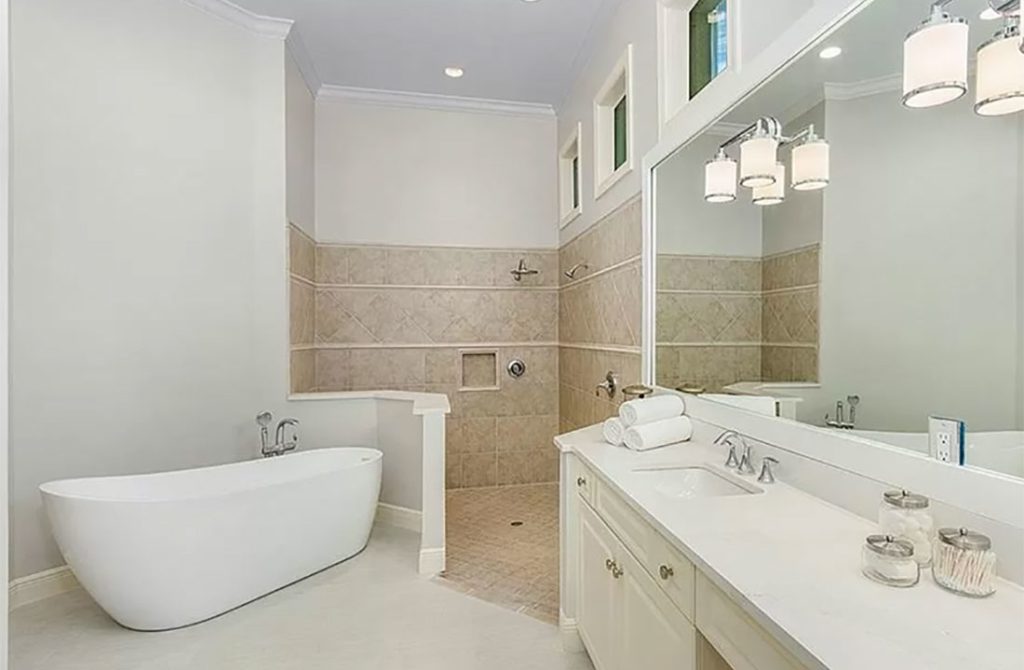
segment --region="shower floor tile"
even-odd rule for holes
[[[451,490],[446,494],[446,536],[447,569],[439,581],[465,593],[550,623],[557,623],[559,606],[558,484],[546,484]]]

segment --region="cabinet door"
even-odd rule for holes
[[[615,559],[612,548],[615,541],[594,512],[585,504],[580,504],[580,544],[578,614],[578,628],[595,667],[599,670],[617,670],[617,636],[614,635],[616,582],[605,562]]]
[[[620,597],[620,616],[616,619],[622,627],[618,667],[623,668],[634,668],[646,670],[693,670],[696,666],[696,632],[693,626],[633,557],[624,555],[619,561],[623,571],[619,579]]]

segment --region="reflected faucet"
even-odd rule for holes
[[[846,421],[845,407],[842,399],[836,402],[835,419],[831,419],[827,412],[824,420],[826,426],[843,430],[851,430],[855,428],[856,414],[856,408],[860,401],[859,395],[848,395],[846,401],[849,407],[849,421]]]

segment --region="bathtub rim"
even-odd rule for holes
[[[67,500],[103,503],[134,504],[161,504],[221,499],[252,491],[260,491],[301,480],[312,480],[376,463],[383,461],[383,452],[375,447],[357,446],[338,446],[303,450],[271,458],[265,457],[206,466],[137,474],[69,478],[49,481],[39,485],[38,489],[44,500],[48,497]],[[317,452],[351,451],[352,449],[372,454],[372,459],[352,463],[332,469],[314,473],[309,476],[290,480],[268,482],[249,486],[244,489],[207,494],[185,495],[172,497],[164,496],[141,499],[95,495],[85,495],[54,491],[52,487],[58,485],[69,485],[88,480],[119,480],[143,478],[182,474],[199,471],[226,469],[242,464],[258,463],[302,456]]]

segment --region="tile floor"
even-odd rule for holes
[[[551,483],[505,487],[449,490],[446,497],[447,548],[447,571],[438,580],[463,592],[553,624],[558,620],[558,484]]]
[[[166,633],[136,633],[119,628],[81,590],[20,608],[11,614],[11,670],[335,670],[342,667],[357,670],[591,670],[587,655],[562,652],[556,627],[454,591],[416,574],[417,535],[379,525],[366,551],[349,561],[204,624]]]

